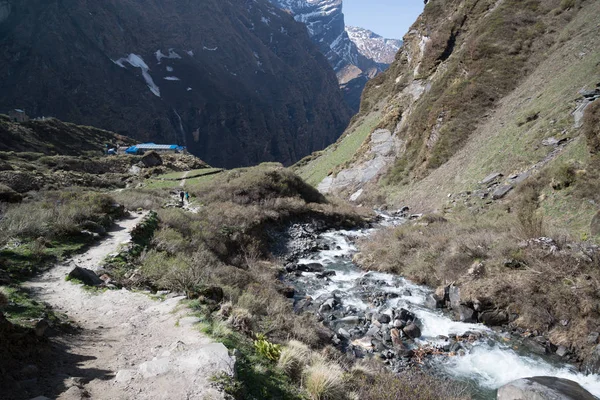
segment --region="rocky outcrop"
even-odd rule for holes
[[[597,399],[593,395],[583,388],[577,383],[567,379],[541,376],[542,377],[534,377],[517,380],[503,386],[498,391],[497,396],[497,400],[593,400]]]
[[[289,164],[334,142],[346,126],[351,112],[345,104],[334,73],[323,56],[307,35],[305,27],[265,0],[248,2],[243,0],[190,2],[182,0],[121,1],[110,5],[92,1],[67,2],[21,1],[11,0],[0,4],[9,4],[10,13],[2,12],[0,48],[0,75],[9,78],[0,80],[0,113],[18,107],[35,117],[54,116],[64,120],[111,130],[143,141],[172,142],[187,146],[189,151],[216,167],[234,167],[266,161],[278,161]]]

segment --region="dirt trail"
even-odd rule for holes
[[[144,216],[137,215],[120,221],[104,241],[66,263],[58,265],[27,285],[39,300],[49,303],[54,309],[67,314],[82,328],[82,333],[69,337],[60,336],[52,339],[56,348],[64,348],[64,360],[57,360],[54,380],[46,393],[38,393],[50,398],[67,399],[79,399],[85,397],[95,399],[223,399],[223,395],[211,385],[210,378],[220,372],[232,374],[234,362],[223,345],[204,336],[193,326],[199,319],[187,316],[185,308],[177,305],[182,298],[173,298],[162,301],[153,300],[148,295],[122,290],[110,290],[99,294],[87,292],[78,285],[65,281],[65,277],[75,264],[95,271],[108,254],[116,252],[120,245],[130,240],[130,231]]]
[[[180,187],[183,188],[184,188],[186,183],[187,177],[191,171],[188,170],[187,172],[186,170],[182,176],[182,179],[180,183]]]

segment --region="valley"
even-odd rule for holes
[[[0,71],[10,78],[0,83],[0,106],[11,115],[0,115],[0,397],[8,399],[296,399],[323,400],[594,399],[600,396],[600,51],[600,3],[590,0],[430,0],[401,42],[345,24],[341,0],[208,1],[193,5],[174,0],[141,8],[136,0],[107,5],[30,2],[27,6],[0,0]],[[184,145],[131,154],[123,149],[147,141]],[[49,43],[68,38],[73,42],[48,53]],[[350,101],[344,85],[360,94]]]

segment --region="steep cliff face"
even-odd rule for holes
[[[501,182],[508,191],[539,171],[551,165],[566,152],[584,152],[576,119],[581,117],[582,104],[589,104],[579,91],[593,91],[600,80],[597,28],[600,5],[595,1],[433,0],[426,5],[424,12],[404,38],[404,46],[389,69],[369,82],[364,93],[360,112],[341,139],[332,147],[297,164],[298,171],[323,191],[350,196],[356,201],[406,203],[430,209],[441,209],[448,200],[448,194],[476,190],[487,175],[497,172],[508,178]]]
[[[273,160],[290,163],[335,141],[347,124],[350,113],[338,88],[335,74],[308,36],[304,27],[265,0],[249,2],[241,0],[217,1],[152,0],[145,2],[134,0],[98,2],[69,0],[53,1],[30,0],[24,1],[2,0],[0,7],[0,111],[23,107],[30,116],[55,116],[64,120],[101,127],[142,140],[169,141],[187,145],[191,152],[216,166],[231,167]]]
[[[393,50],[394,42],[383,42],[387,56],[382,57],[378,51],[373,48],[374,41],[362,41],[363,46],[360,50],[358,46],[350,37],[346,29],[342,7],[343,0],[271,0],[272,3],[292,14],[296,20],[305,24],[312,39],[318,46],[336,72],[346,100],[355,112],[359,110],[360,97],[367,81],[387,68],[390,62],[382,62],[381,59],[390,59],[389,54],[398,50]],[[362,36],[357,31],[357,37]]]

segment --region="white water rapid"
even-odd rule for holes
[[[327,271],[335,271],[335,275],[324,279],[314,272],[301,272],[292,281],[303,294],[317,300],[335,293],[345,311],[353,308],[356,314],[372,312],[392,314],[392,309],[405,308],[416,315],[423,335],[415,342],[420,346],[443,346],[444,338],[474,332],[480,333],[481,337],[467,346],[463,355],[450,356],[444,355],[434,356],[433,367],[438,372],[469,385],[475,398],[488,399],[495,398],[495,391],[501,386],[516,379],[537,376],[555,376],[575,381],[596,396],[600,396],[600,376],[580,374],[575,368],[547,357],[543,357],[528,351],[526,347],[518,345],[512,340],[510,334],[495,331],[481,324],[470,324],[454,321],[441,310],[432,310],[425,307],[425,300],[431,289],[414,284],[400,276],[362,271],[352,261],[352,256],[357,250],[352,242],[358,237],[368,235],[372,230],[355,231],[331,231],[320,235],[320,241],[325,242],[329,249],[314,252],[309,257],[298,260],[298,264],[321,263]],[[375,291],[393,294],[382,304],[374,305],[367,297]]]

